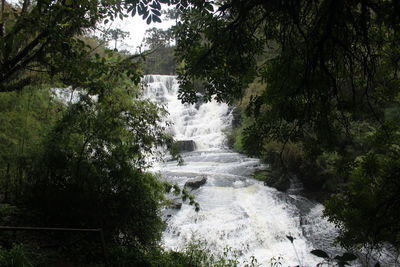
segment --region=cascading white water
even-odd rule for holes
[[[191,192],[199,203],[201,208],[199,212],[195,212],[194,207],[184,203],[180,209],[167,211],[167,227],[163,234],[162,243],[168,249],[182,250],[192,240],[205,240],[214,252],[221,253],[227,246],[239,252],[241,260],[254,256],[262,266],[269,266],[271,258],[282,257],[281,263],[285,266],[315,266],[322,260],[309,253],[315,248],[323,249],[334,255],[339,251],[330,244],[337,233],[333,225],[322,217],[323,206],[298,195],[286,194],[266,186],[250,177],[255,169],[263,167],[257,159],[247,157],[231,151],[224,145],[225,138],[223,130],[230,126],[232,118],[229,106],[214,102],[197,105],[182,104],[177,98],[178,83],[174,76],[149,75],[144,78],[145,87],[144,97],[165,105],[169,113],[168,120],[173,123],[169,130],[177,140],[194,140],[198,150],[182,154],[185,164],[179,167],[176,160],[158,164],[155,170],[160,172],[163,179],[183,187],[186,181],[193,178],[207,176],[207,181],[205,185]],[[294,236],[294,245],[290,242],[287,236]]]
[[[227,104],[219,104],[215,102],[211,102],[200,105],[183,104],[177,99],[178,84],[175,76],[149,75],[144,78],[145,89],[144,92],[144,98],[156,101],[165,105],[169,113],[168,119],[174,124],[169,129],[176,140],[193,140],[196,144],[197,148],[202,150],[209,149],[217,149],[223,147],[224,135],[221,130],[230,125],[231,117],[229,113],[230,110]]]
[[[196,152],[183,153],[184,165],[179,167],[175,161],[160,164],[157,168],[165,180],[183,186],[188,179],[203,176],[207,176],[207,183],[202,187],[191,192],[199,203],[201,208],[199,212],[195,212],[193,206],[183,203],[182,208],[169,217],[162,241],[166,248],[181,250],[190,242],[194,240],[205,240],[211,248],[217,252],[222,252],[225,247],[229,247],[240,252],[240,259],[248,259],[253,255],[263,266],[267,266],[271,258],[281,256],[283,265],[298,265],[300,260],[303,266],[315,266],[320,260],[309,253],[313,248],[312,244],[303,233],[305,228],[300,225],[301,217],[308,216],[301,213],[290,197],[251,178],[251,174],[261,165],[258,159],[250,158],[228,150],[224,144],[225,137],[223,130],[230,126],[232,118],[229,107],[225,104],[213,102],[200,105],[181,104],[177,97],[178,84],[174,76],[151,75],[144,78],[145,86],[144,97],[164,104],[170,114],[168,118],[173,124],[170,130],[177,140],[193,140],[197,146]],[[325,222],[324,229],[333,229],[332,225]],[[288,239],[288,235],[294,237],[294,247]],[[309,208],[308,212],[315,212]]]

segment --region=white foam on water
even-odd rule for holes
[[[230,126],[231,116],[229,106],[223,103],[210,102],[196,107],[196,104],[182,104],[177,97],[179,86],[175,76],[159,75],[149,75],[144,78],[145,89],[144,92],[144,98],[157,101],[158,102],[164,104],[169,113],[168,120],[173,122],[173,126],[169,129],[174,136],[176,140],[193,140],[196,144],[197,148],[203,150],[210,150],[222,148],[225,138],[224,133],[220,130]]]
[[[214,102],[206,103],[198,106],[181,103],[177,98],[178,84],[175,76],[149,75],[144,78],[145,87],[144,97],[165,105],[169,113],[167,120],[173,122],[169,129],[177,140],[193,140],[197,146],[197,151],[182,154],[185,164],[179,167],[175,161],[158,164],[155,170],[159,171],[163,179],[182,186],[190,179],[198,177],[207,177],[207,183],[200,188],[191,192],[200,206],[200,212],[195,212],[194,207],[184,202],[181,209],[173,212],[167,221],[167,226],[163,234],[162,241],[163,246],[168,249],[183,250],[192,240],[205,240],[215,253],[222,253],[226,246],[238,251],[242,261],[249,260],[252,255],[264,266],[269,266],[271,258],[282,257],[281,263],[285,266],[316,266],[321,260],[309,253],[315,248],[305,233],[331,235],[335,234],[334,226],[321,217],[321,205],[316,205],[307,212],[312,215],[301,215],[299,209],[295,204],[296,198],[263,185],[262,183],[251,178],[255,168],[263,166],[258,159],[250,158],[231,151],[226,147],[224,130],[231,125],[232,116],[228,105]],[[310,218],[306,227],[300,224],[303,217]],[[287,236],[294,237],[294,245],[290,242]],[[317,227],[312,226],[316,223]]]

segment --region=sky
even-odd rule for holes
[[[129,36],[121,43],[117,45],[117,49],[121,50],[125,49],[131,52],[137,52],[137,48],[141,45],[146,30],[154,27],[159,28],[166,29],[172,26],[175,22],[174,20],[170,21],[166,20],[162,18],[162,23],[152,23],[149,25],[146,24],[145,20],[138,16],[126,18],[123,20],[117,20],[113,22],[112,27],[116,27],[121,29],[121,30],[129,32]]]

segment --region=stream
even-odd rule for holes
[[[268,168],[255,158],[250,158],[230,150],[226,147],[224,130],[229,129],[232,121],[232,108],[223,103],[183,104],[177,98],[178,84],[175,76],[149,75],[144,78],[145,88],[143,97],[164,105],[169,113],[168,120],[174,124],[168,128],[177,140],[192,140],[197,148],[193,151],[181,153],[184,163],[181,167],[175,160],[155,163],[152,171],[160,173],[162,179],[183,188],[186,182],[206,178],[206,183],[197,189],[191,191],[200,206],[200,211],[196,212],[193,206],[184,201],[180,209],[165,209],[163,215],[167,225],[163,233],[162,244],[166,249],[183,250],[190,242],[204,241],[211,250],[220,255],[228,247],[237,252],[240,262],[249,262],[253,255],[261,266],[270,266],[274,258],[279,260],[283,266],[315,266],[322,260],[309,252],[314,249],[322,249],[332,256],[344,251],[331,245],[337,233],[337,229],[322,216],[324,206],[299,195],[301,184],[293,183],[288,193],[280,192],[252,178],[254,170]],[[287,236],[294,237],[293,245]]]

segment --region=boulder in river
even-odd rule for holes
[[[179,209],[177,210],[181,209],[182,205],[182,202],[180,198],[175,199],[171,200],[171,204],[170,202],[169,208],[174,209]]]
[[[193,190],[196,189],[197,189],[202,186],[207,182],[207,177],[203,176],[202,177],[188,180],[185,184],[184,186],[185,188],[187,187]]]
[[[196,149],[196,145],[194,141],[192,140],[181,140],[177,141],[177,144],[180,152],[190,152],[195,150]]]

